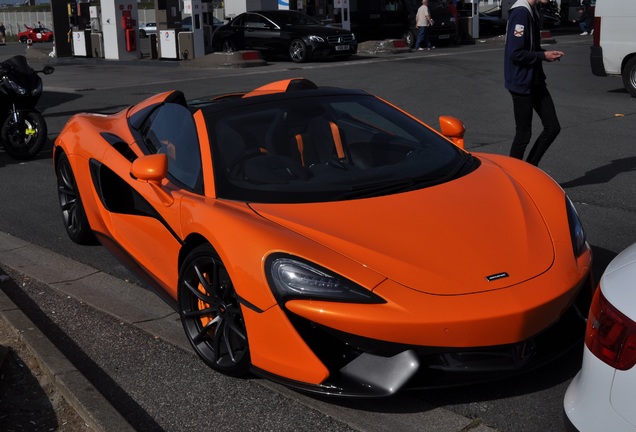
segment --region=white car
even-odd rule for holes
[[[148,35],[156,34],[157,30],[156,23],[152,22],[154,23],[147,23],[140,25],[139,30],[139,37],[141,38],[145,38],[150,36]]]
[[[636,244],[633,244],[613,259],[603,274],[593,299],[588,318],[582,368],[570,384],[565,395],[564,404],[566,429],[574,431],[636,432],[636,254]]]

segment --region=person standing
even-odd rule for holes
[[[428,27],[433,25],[433,21],[430,15],[428,4],[428,0],[422,0],[422,5],[418,9],[416,16],[416,26],[419,30],[415,45],[418,50],[423,50],[422,44],[426,42],[426,48],[429,50],[436,48],[429,41]]]
[[[0,22],[0,45],[5,45],[6,43],[6,29],[3,23],[4,22]]]
[[[536,111],[542,122],[543,130],[535,142],[526,160],[530,164],[537,166],[542,157],[558,135],[561,129],[554,104],[546,84],[546,77],[543,70],[543,62],[553,62],[563,57],[564,53],[560,51],[547,51],[541,48],[541,39],[537,6],[538,2],[547,3],[549,0],[517,0],[510,9],[506,34],[504,61],[505,88],[509,91],[512,97],[516,130],[510,152],[511,157],[522,159],[531,138],[533,111]]]

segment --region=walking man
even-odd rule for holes
[[[433,25],[433,21],[430,15],[430,12],[428,6],[428,0],[422,0],[422,5],[418,9],[416,16],[416,27],[419,29],[415,45],[418,50],[425,50],[422,46],[423,43],[426,43],[426,48],[429,50],[436,48],[430,43],[428,31],[429,27]]]
[[[537,6],[539,2],[546,3],[550,0],[517,0],[509,11],[509,15],[506,36],[504,66],[505,86],[512,96],[516,131],[509,155],[522,160],[531,138],[533,111],[536,111],[542,122],[543,130],[535,142],[526,160],[530,164],[537,166],[540,160],[560,132],[560,126],[553,101],[546,85],[546,77],[543,70],[542,62],[553,62],[560,59],[565,53],[558,51],[546,51],[540,47],[541,37]]]

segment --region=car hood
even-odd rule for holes
[[[293,231],[340,253],[368,268],[398,283],[419,291],[439,295],[457,295],[500,289],[520,283],[547,271],[553,263],[554,255],[552,240],[541,213],[523,187],[498,166],[485,161],[479,168],[470,174],[447,183],[419,190],[379,197],[336,202],[296,204],[252,204],[253,209],[262,216]],[[319,257],[306,257],[320,263]]]

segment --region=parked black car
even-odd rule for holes
[[[543,28],[552,28],[559,27],[561,24],[560,6],[554,1],[550,1],[547,3],[540,3],[540,11],[542,23]]]
[[[479,12],[479,36],[502,35],[506,33],[507,20],[501,17],[501,9],[487,12]]]
[[[353,33],[344,29],[327,26],[307,15],[300,12],[288,10],[275,10],[273,11],[259,11],[247,12],[239,15],[231,21],[215,30],[212,39],[212,44],[215,51],[223,51],[228,52],[249,49],[261,51],[263,56],[283,55],[298,63],[317,58],[332,56],[346,58],[357,52],[357,42]]]
[[[359,41],[389,39],[404,39],[407,46],[414,49],[418,31],[415,25],[416,14],[422,0],[350,0],[350,23],[351,29]],[[455,18],[451,13],[445,0],[429,0],[429,10],[434,23],[429,34],[429,40],[435,44],[441,44],[445,42],[458,43],[457,23]],[[333,12],[333,23],[340,24],[340,8],[335,8]]]
[[[429,40],[435,45],[459,43],[458,23],[448,7],[447,1],[443,0],[429,0],[428,5],[430,14],[434,24],[429,29]],[[419,30],[416,27],[416,16],[418,8],[422,5],[421,0],[404,0],[409,10],[409,34],[405,36],[405,41],[410,48],[414,48],[417,36]]]

